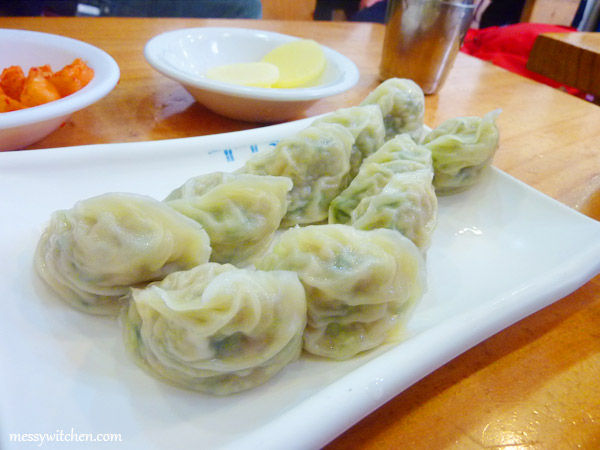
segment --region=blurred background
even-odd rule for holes
[[[113,16],[136,17],[187,17],[260,18],[271,20],[338,20],[384,22],[387,0],[129,0],[0,0],[0,16]],[[521,22],[549,24],[578,27],[583,17],[594,24],[587,24],[593,28],[598,26],[597,19],[599,5],[597,0],[475,0],[478,4],[474,28],[481,28],[512,24]],[[590,13],[596,12],[595,17],[585,17],[586,7]]]
[[[272,20],[337,21],[352,21],[385,23],[387,0],[0,0],[0,16],[70,16],[171,17],[210,18],[242,18]],[[595,97],[572,87],[564,85],[528,69],[527,64],[538,35],[549,32],[600,31],[600,0],[452,0],[477,3],[476,12],[470,28],[465,37],[461,51],[532,79],[564,90],[587,100],[596,101]]]

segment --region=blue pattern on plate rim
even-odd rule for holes
[[[257,144],[253,144],[236,148],[218,149],[211,150],[207,153],[212,156],[223,157],[228,164],[240,159],[244,160],[253,154],[275,147],[279,141],[275,140],[267,143]]]

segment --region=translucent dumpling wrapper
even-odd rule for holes
[[[38,272],[48,285],[63,299],[80,310],[97,314],[116,314],[122,304],[121,298],[128,292],[130,286],[162,279],[171,272],[187,269],[207,262],[211,251],[208,235],[200,225],[158,201],[149,197],[131,194],[111,193],[79,201],[69,210],[62,210],[54,213],[38,244],[35,257],[35,265]]]
[[[437,220],[437,198],[432,184],[433,174],[431,152],[426,148],[415,143],[408,134],[402,134],[384,144],[382,148],[365,160],[359,172],[349,186],[331,202],[329,210],[329,223],[349,224],[356,228],[367,230],[377,228],[386,228],[398,230],[422,250],[428,249]]]
[[[419,141],[423,133],[423,126],[425,105],[424,100],[424,94],[421,88],[413,81],[409,79],[391,78],[382,83],[370,93],[360,105],[369,105],[373,104],[378,105],[381,110],[384,120],[386,132],[386,140],[390,139],[401,133],[408,133],[414,140]]]
[[[274,148],[253,155],[238,172],[260,175],[282,176],[289,177],[294,184],[288,195],[288,209],[282,221],[282,226],[315,223],[327,219],[329,203],[349,184],[350,161],[354,137],[345,127],[334,123],[314,124],[290,137],[282,139]]]
[[[359,353],[379,346],[402,324],[409,310],[422,295],[425,288],[425,266],[422,254],[411,241],[395,230],[381,229],[367,231],[359,230],[347,225],[314,225],[289,229],[280,235],[269,253],[258,265],[263,270],[291,270],[297,272],[306,292],[308,307],[308,321],[304,336],[304,349],[310,353],[334,359],[347,359]]]
[[[165,200],[166,204],[201,224],[208,233],[212,248],[211,261],[223,263],[246,264],[256,255],[269,244],[274,232],[279,228],[281,221],[287,210],[287,195],[293,185],[289,178],[281,177],[215,172],[190,179],[182,186],[171,193]]]
[[[162,281],[151,284],[143,289],[132,289],[128,310],[123,314],[124,338],[127,347],[137,363],[151,375],[180,387],[217,395],[227,395],[255,387],[265,382],[301,355],[302,335],[306,321],[306,303],[304,289],[295,273],[287,271],[264,272],[237,268],[229,264],[208,263],[189,270],[171,274]]]
[[[373,163],[384,165],[391,172],[396,173],[427,169],[433,170],[433,165],[431,151],[423,145],[419,145],[409,134],[403,133],[389,140],[376,152],[363,161],[364,166]]]
[[[438,195],[445,195],[460,192],[475,184],[491,164],[495,152],[499,143],[499,131],[495,122],[501,110],[494,110],[481,117],[464,117],[449,119],[424,136],[422,143],[431,150],[435,174],[433,182]]]
[[[356,208],[352,212],[351,225],[356,228],[366,230],[381,228],[395,229],[411,240],[418,247],[423,251],[429,247],[437,220],[437,199],[432,182],[433,175],[431,171],[422,170],[413,172],[406,172],[393,175],[383,189],[375,195],[363,198]]]
[[[343,126],[351,132],[355,140],[352,148],[350,176],[351,180],[356,175],[363,160],[376,151],[382,146],[385,140],[385,129],[382,114],[380,108],[376,105],[367,105],[347,108],[339,109],[316,120],[313,124],[324,123],[337,123]]]

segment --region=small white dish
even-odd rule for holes
[[[206,71],[212,67],[227,64],[259,61],[264,55],[277,46],[300,38],[273,32],[239,28],[215,28],[207,27],[184,29],[163,33],[151,39],[145,46],[144,54],[149,64],[160,73],[181,83],[193,96],[197,101],[218,114],[239,120],[268,123],[280,122],[295,118],[303,111],[319,99],[344,92],[356,84],[359,78],[359,73],[355,64],[345,56],[322,45],[327,61],[326,71],[317,84],[309,87],[283,89],[251,87],[231,84],[206,78]]]
[[[21,66],[26,74],[30,67],[49,64],[55,72],[80,57],[86,64],[94,70],[94,78],[82,89],[66,97],[38,106],[10,112],[0,113],[0,151],[21,149],[40,140],[60,127],[73,113],[94,103],[109,93],[117,83],[120,73],[118,65],[110,55],[94,46],[71,38],[45,33],[21,30],[0,29],[0,70],[13,65]]]

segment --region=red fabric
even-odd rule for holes
[[[513,72],[553,87],[562,87],[571,94],[583,97],[586,95],[576,89],[564,86],[549,78],[528,70],[526,64],[536,38],[540,33],[555,32],[568,32],[577,31],[573,28],[549,24],[519,23],[518,24],[480,29],[470,29],[467,33],[461,51],[468,54],[487,61]]]

